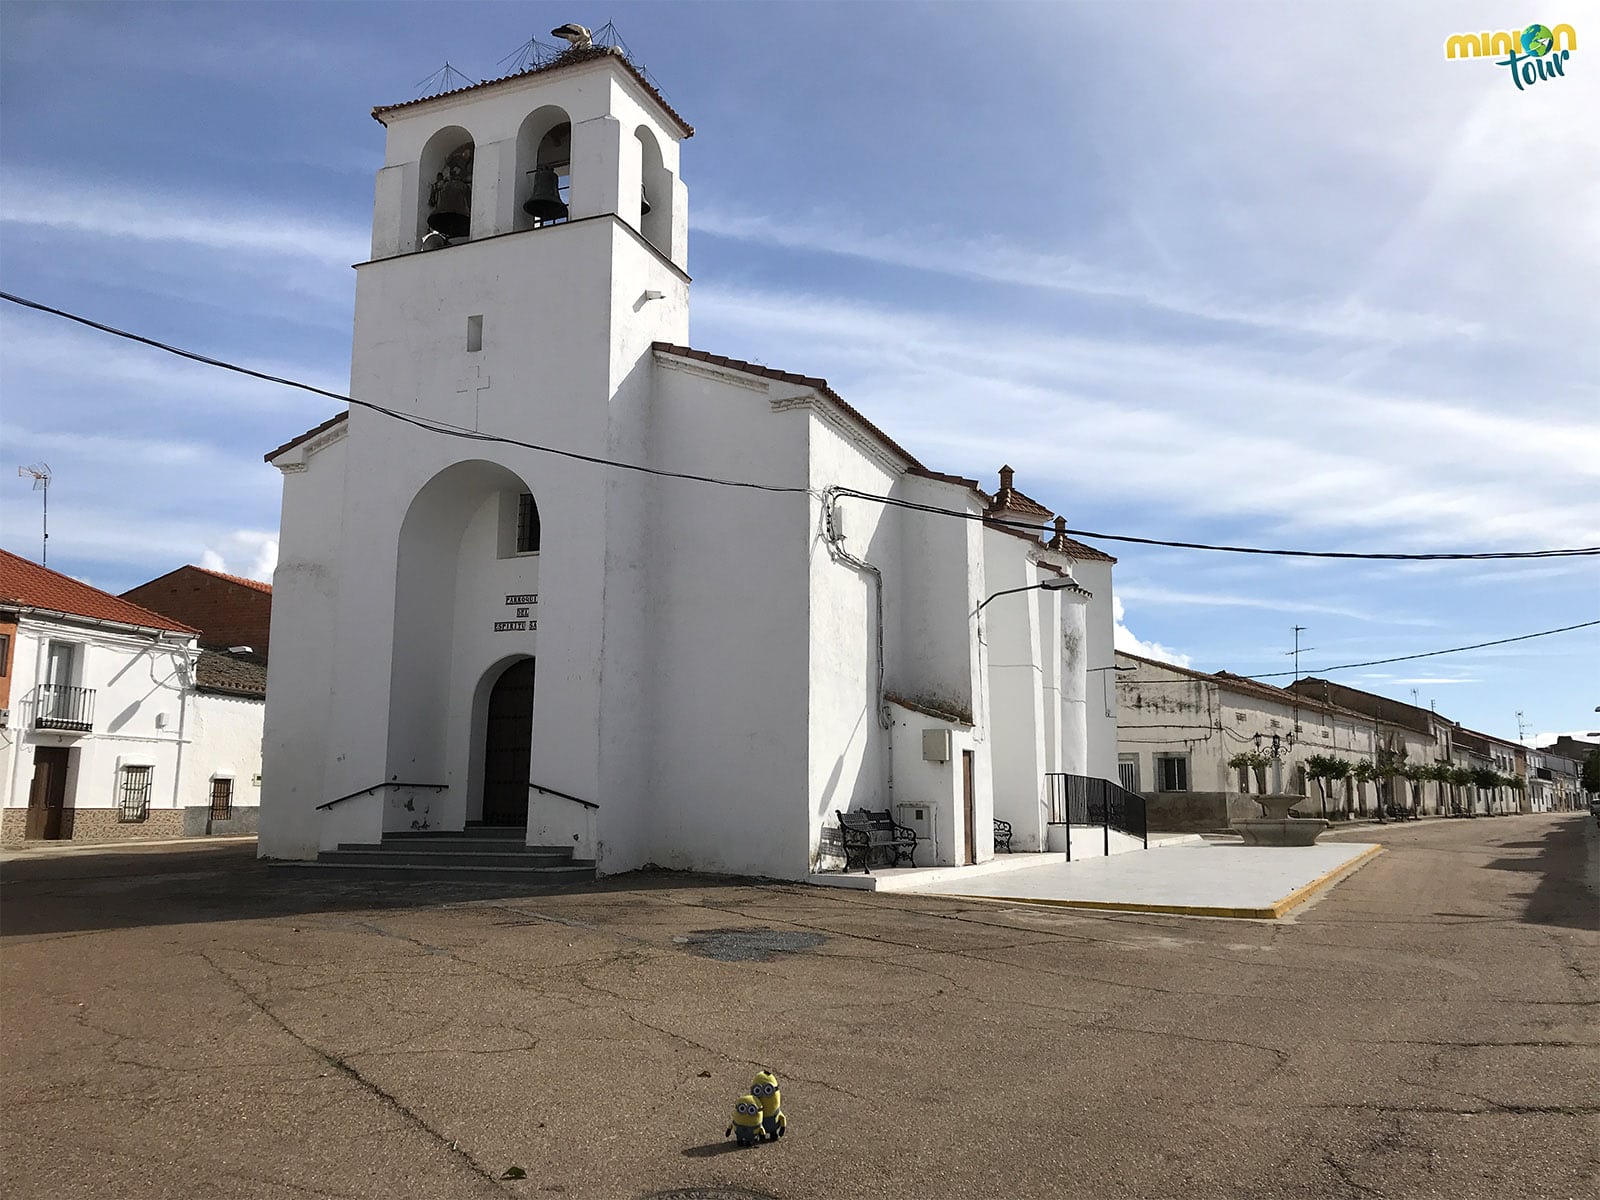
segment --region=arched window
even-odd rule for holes
[[[472,178],[475,147],[471,135],[460,126],[449,126],[436,132],[425,145],[419,162],[416,237],[419,248],[430,233],[436,233],[452,241],[465,240],[471,237]]]
[[[640,166],[641,192],[635,225],[646,239],[665,254],[671,255],[672,211],[672,175],[665,167],[656,138],[648,128],[641,126],[634,133],[640,145]]]
[[[517,139],[516,195],[513,229],[524,230],[566,220],[568,215],[572,143],[572,126],[567,113],[557,106],[544,106],[529,114],[519,128]]]

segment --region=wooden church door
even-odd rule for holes
[[[504,671],[494,685],[488,704],[484,769],[483,823],[490,825],[525,825],[528,814],[535,661],[530,658],[517,661]]]

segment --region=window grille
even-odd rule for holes
[[[540,521],[538,511],[531,493],[522,493],[519,499],[517,534],[517,552],[522,553],[538,552],[540,548]]]
[[[1188,775],[1188,761],[1186,757],[1176,757],[1156,756],[1155,765],[1158,778],[1158,790],[1165,792],[1181,792],[1189,790]]]
[[[233,784],[232,778],[214,778],[212,782],[210,804],[210,819],[214,821],[231,819]]]
[[[148,766],[124,766],[122,770],[119,813],[119,821],[126,823],[145,821],[148,815],[152,768]]]

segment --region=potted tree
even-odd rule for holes
[[[1318,782],[1322,816],[1326,819],[1328,815],[1327,803],[1329,782],[1347,778],[1351,772],[1351,764],[1346,760],[1331,755],[1315,754],[1308,756],[1303,763],[1306,775]]]
[[[1255,777],[1257,794],[1265,794],[1267,790],[1266,783],[1266,769],[1270,761],[1266,754],[1253,750],[1234,754],[1227,762],[1228,766],[1241,772],[1241,782],[1247,784],[1240,790],[1249,792],[1244,771],[1250,771]]]

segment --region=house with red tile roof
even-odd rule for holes
[[[254,830],[265,698],[265,662],[201,647],[196,627],[124,597],[119,597],[0,549],[0,822],[0,840],[98,841]]]
[[[564,55],[507,78],[373,111],[386,130],[368,262],[358,263],[350,409],[267,452],[285,487],[271,618],[277,634],[267,720],[261,846],[264,856],[345,864],[365,846],[399,854],[397,835],[491,828],[530,846],[561,847],[605,874],[656,865],[804,879],[833,861],[841,813],[887,810],[918,835],[915,864],[962,866],[1047,844],[1050,775],[1115,776],[1115,710],[1086,702],[1089,678],[1112,665],[1112,556],[1083,542],[1005,466],[991,492],[971,476],[933,470],[822,378],[691,346],[687,190],[679,168],[691,129],[617,52]]]
[[[272,589],[271,584],[187,564],[121,594],[123,598],[187,623],[197,631],[202,645],[219,648],[246,647],[265,661],[269,653]]]

